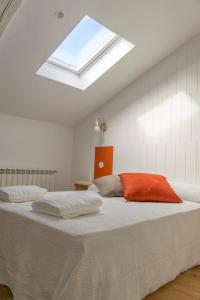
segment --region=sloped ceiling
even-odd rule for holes
[[[3,32],[14,14],[19,6],[21,4],[22,0],[0,0],[0,37]]]
[[[76,124],[124,88],[139,76],[181,45],[200,32],[200,0],[125,0],[121,1],[111,0],[72,0],[36,0],[32,1],[24,0],[13,17],[0,39],[0,112],[29,118],[72,125]],[[137,47],[85,91],[81,91],[34,74],[58,45],[79,21],[86,14],[98,20],[111,29],[135,44]],[[63,11],[65,15],[63,19],[59,20],[55,17],[55,11]]]

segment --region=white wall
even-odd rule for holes
[[[21,118],[0,114],[0,167],[23,168],[45,168],[59,171],[56,177],[56,189],[62,190],[70,187],[71,183],[71,166],[72,156],[73,134],[72,129],[62,126],[54,124]]]
[[[194,182],[200,182],[200,36],[191,41],[186,45],[179,49],[119,94],[97,112],[81,123],[75,130],[74,148],[73,179],[79,179],[86,180],[93,178],[94,147],[98,145],[114,145],[114,172],[134,171],[145,172],[153,172],[160,173],[172,178]],[[102,139],[93,130],[95,115],[104,115],[108,125],[108,130]]]

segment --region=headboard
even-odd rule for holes
[[[41,169],[25,169],[17,168],[19,169],[5,168],[0,168],[0,186],[21,185],[37,185],[45,188],[49,191],[51,191],[55,189],[55,183],[57,171],[53,170]]]

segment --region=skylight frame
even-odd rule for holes
[[[118,42],[120,38],[120,36],[115,33],[114,32],[110,38],[109,38],[99,47],[86,59],[85,60],[80,67],[81,68],[76,68],[73,66],[65,62],[58,59],[54,58],[51,56],[47,59],[47,63],[51,65],[55,66],[64,70],[66,70],[74,73],[78,75],[81,75],[82,72],[93,64],[98,61],[98,60],[101,56]]]
[[[89,87],[105,73],[128,53],[136,46],[131,42],[122,37],[103,25],[101,25],[111,32],[111,35],[110,35],[100,43],[99,43],[97,49],[93,48],[93,51],[89,53],[89,57],[81,60],[81,65],[73,65],[59,60],[59,56],[56,57],[56,59],[52,60],[52,57],[54,53],[60,46],[55,50],[52,53],[36,72],[36,74],[69,86],[84,91]]]

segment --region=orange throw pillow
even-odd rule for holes
[[[129,201],[152,202],[164,202],[177,203],[181,203],[182,201],[176,194],[169,184],[164,176],[152,174],[140,173],[123,173],[119,174],[124,190],[124,195],[125,199]]]

